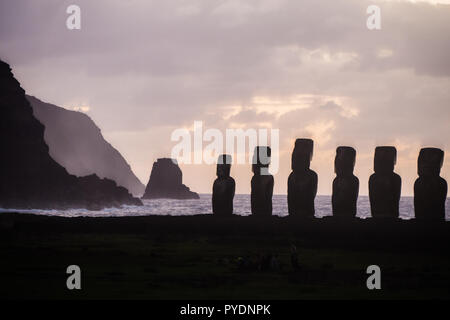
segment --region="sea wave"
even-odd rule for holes
[[[124,206],[120,208],[106,208],[102,210],[94,211],[85,209],[53,210],[27,209],[0,209],[0,212],[18,212],[42,215],[68,217],[110,217],[133,216],[163,215],[180,216],[185,215],[212,214],[211,199],[211,194],[201,194],[200,199],[186,200],[163,199],[143,200],[144,206]],[[234,200],[234,214],[245,216],[251,214],[250,199],[250,195],[238,194]],[[332,215],[331,196],[317,196],[315,201],[316,215],[319,218]],[[413,197],[402,197],[400,201],[400,218],[405,219],[410,219],[414,217],[414,210]],[[287,195],[273,195],[273,214],[279,216],[286,216],[288,211],[287,208]],[[357,216],[361,218],[366,218],[370,217],[370,204],[368,196],[359,196],[357,206]],[[450,201],[446,201],[446,220],[450,220]]]

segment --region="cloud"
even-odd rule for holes
[[[206,126],[222,129],[235,125],[278,127],[286,163],[294,138],[303,135],[315,136],[320,153],[316,153],[321,175],[322,194],[328,192],[328,181],[332,176],[332,162],[320,155],[333,156],[334,148],[341,144],[357,146],[362,173],[370,171],[372,150],[376,144],[401,143],[416,151],[419,145],[437,145],[448,149],[450,86],[450,43],[448,39],[450,6],[407,1],[315,0],[295,1],[281,0],[229,1],[210,0],[120,1],[76,1],[81,8],[82,26],[81,31],[70,31],[65,28],[66,8],[72,1],[24,0],[0,2],[0,56],[9,62],[22,85],[30,94],[59,105],[89,104],[89,114],[140,174],[141,179],[146,180],[154,157],[170,154],[170,132],[179,127],[192,125],[194,120],[203,120]],[[382,30],[370,32],[366,27],[366,9],[369,4],[377,4],[381,7]],[[209,182],[199,182],[187,167],[184,178],[200,191],[209,191]],[[275,179],[281,181],[276,191],[283,192],[287,172],[283,172]],[[243,180],[238,185],[238,192],[248,191],[248,184]],[[147,163],[143,158],[142,149],[148,159]]]
[[[89,106],[75,106],[71,108],[70,109],[72,110],[81,112],[85,113],[89,112],[90,108]]]

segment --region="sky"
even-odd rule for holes
[[[46,102],[87,113],[101,129],[105,138],[122,153],[142,183],[147,184],[153,162],[159,157],[169,157],[176,142],[170,140],[172,132],[180,128],[192,129],[194,121],[202,121],[204,129],[216,128],[224,132],[228,128],[257,129],[261,128],[280,129],[280,168],[275,177],[275,194],[286,194],[290,165],[290,156],[296,138],[313,138],[315,143],[311,167],[319,176],[319,194],[331,194],[335,148],[341,145],[353,146],[357,151],[355,174],[360,178],[360,194],[367,194],[367,179],[373,172],[373,152],[376,145],[395,145],[399,153],[395,171],[403,177],[402,195],[413,195],[413,182],[417,177],[417,157],[421,147],[432,146],[444,149],[446,156],[441,174],[448,181],[450,177],[449,139],[450,135],[450,1],[280,0],[167,0],[153,1],[22,0],[0,2],[0,58],[10,64],[16,77],[27,92]],[[215,176],[215,166],[206,164],[181,164],[184,183],[197,192],[210,194]],[[236,179],[236,193],[250,193],[251,165],[234,165],[231,174]],[[81,30],[67,30],[67,6],[75,4],[81,8]],[[374,4],[381,8],[381,30],[369,30],[366,25],[368,6]]]

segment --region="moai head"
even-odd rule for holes
[[[232,158],[230,155],[223,154],[218,157],[217,168],[216,173],[219,178],[225,178],[230,176],[230,174]]]
[[[394,167],[396,163],[397,152],[395,147],[389,146],[380,146],[375,148],[374,165],[374,169],[375,173],[391,173],[394,171]]]
[[[310,168],[310,163],[312,159],[313,153],[313,140],[309,139],[296,139],[294,150],[292,154],[291,165],[292,171],[304,171]]]
[[[263,175],[269,174],[268,172],[268,168],[270,164],[271,150],[271,148],[267,146],[258,146],[256,147],[255,148],[254,153],[252,161],[252,171],[256,174],[265,174]]]
[[[436,148],[421,148],[418,159],[418,176],[440,176],[440,171],[442,167],[444,158],[444,151],[440,149]]]
[[[341,146],[336,149],[335,166],[335,172],[337,176],[344,175],[342,176],[354,174],[353,173],[353,172],[355,164],[356,155],[356,151],[354,148],[345,146]]]

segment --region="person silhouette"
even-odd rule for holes
[[[332,206],[333,216],[338,217],[354,217],[357,212],[357,201],[359,190],[359,180],[353,173],[356,156],[356,150],[351,147],[341,146],[336,149],[335,166],[334,164],[336,176],[333,182],[332,189]]]
[[[297,217],[314,217],[315,211],[314,202],[317,192],[317,188],[318,178],[316,173],[310,169],[310,164],[313,154],[313,140],[309,139],[296,139],[295,146],[292,154],[291,163],[292,171],[288,179],[288,211],[290,216]]]
[[[414,201],[415,217],[418,219],[426,219],[445,220],[445,203],[448,189],[446,180],[440,177],[440,171],[442,167],[444,158],[444,151],[437,148],[421,148],[418,159],[418,172],[419,178],[415,181],[414,188]]]
[[[269,173],[268,168],[270,163],[271,151],[270,147],[257,146],[254,151],[252,166],[252,170],[254,174],[251,180],[251,209],[252,215],[259,216],[272,216],[272,199],[274,183],[274,177]]]
[[[233,214],[233,201],[235,193],[235,181],[230,175],[232,156],[224,154],[219,156],[217,166],[216,173],[217,177],[213,185],[212,204],[213,214],[221,216],[229,216]]]
[[[379,146],[375,148],[374,165],[374,169],[375,173],[370,176],[369,181],[369,195],[372,217],[377,218],[398,218],[399,214],[399,204],[401,192],[401,177],[393,171],[396,163],[397,152],[395,147],[389,146]]]

